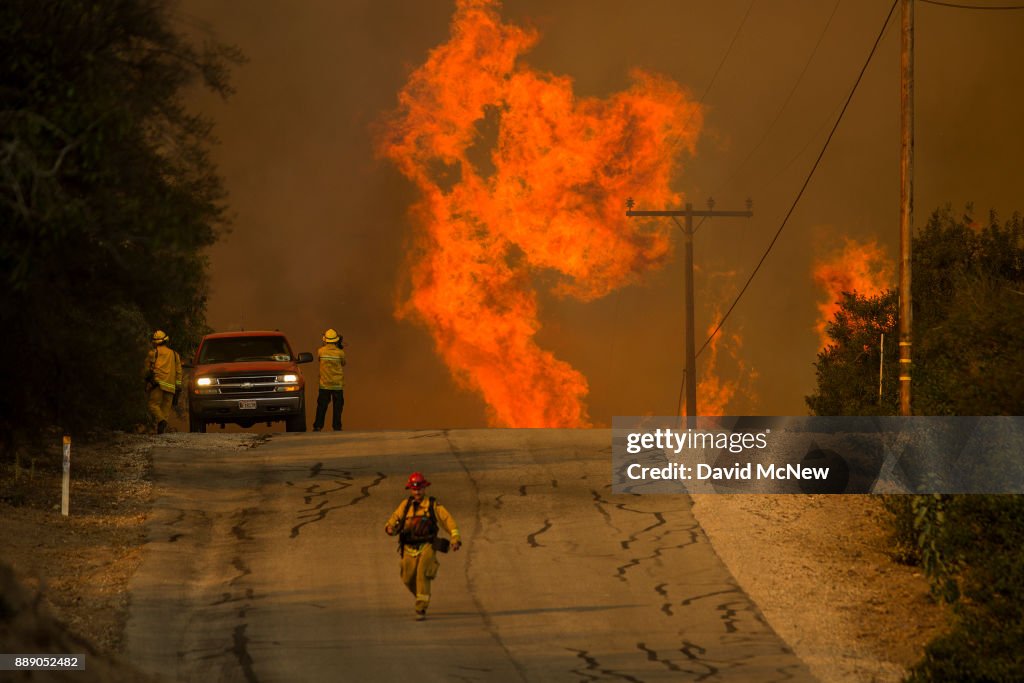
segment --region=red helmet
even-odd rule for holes
[[[429,486],[430,482],[419,472],[415,472],[411,474],[405,487],[407,489],[417,490]]]

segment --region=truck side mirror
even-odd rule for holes
[[[304,363],[308,363],[313,361],[313,357],[312,353],[308,352],[300,352],[296,362],[300,364]]]

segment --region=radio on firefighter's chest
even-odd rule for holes
[[[402,516],[403,521],[400,533],[400,542],[406,544],[414,544],[432,542],[437,536],[439,529],[434,508],[436,500],[432,497],[423,504],[417,505],[410,499],[407,504]]]

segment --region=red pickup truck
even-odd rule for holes
[[[187,388],[190,432],[205,432],[209,424],[233,423],[248,428],[259,422],[284,421],[287,432],[306,432],[305,401],[305,383],[297,364],[312,362],[312,353],[305,352],[295,355],[285,335],[278,331],[237,331],[211,334],[203,338],[190,364],[184,365],[191,370]]]

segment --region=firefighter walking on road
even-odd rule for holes
[[[401,503],[386,523],[385,533],[399,536],[400,572],[402,582],[415,597],[415,612],[417,620],[425,619],[431,596],[431,583],[438,571],[437,552],[458,551],[461,546],[460,533],[453,518],[446,508],[432,496],[424,500],[425,488],[431,484],[420,472],[414,472],[409,478],[405,488],[411,490],[411,495]],[[451,536],[451,540],[438,538],[438,532],[442,528]]]
[[[151,337],[152,349],[147,353],[146,369],[146,384],[149,411],[156,422],[156,430],[159,435],[165,432],[172,407],[176,407],[181,390],[183,377],[180,357],[178,353],[167,346],[170,337],[161,330],[156,330]]]
[[[313,431],[318,432],[323,429],[328,405],[333,401],[332,420],[333,431],[342,431],[342,413],[344,405],[344,372],[343,368],[347,363],[341,336],[332,328],[325,331],[322,337],[324,344],[318,351],[319,369],[319,389]]]

